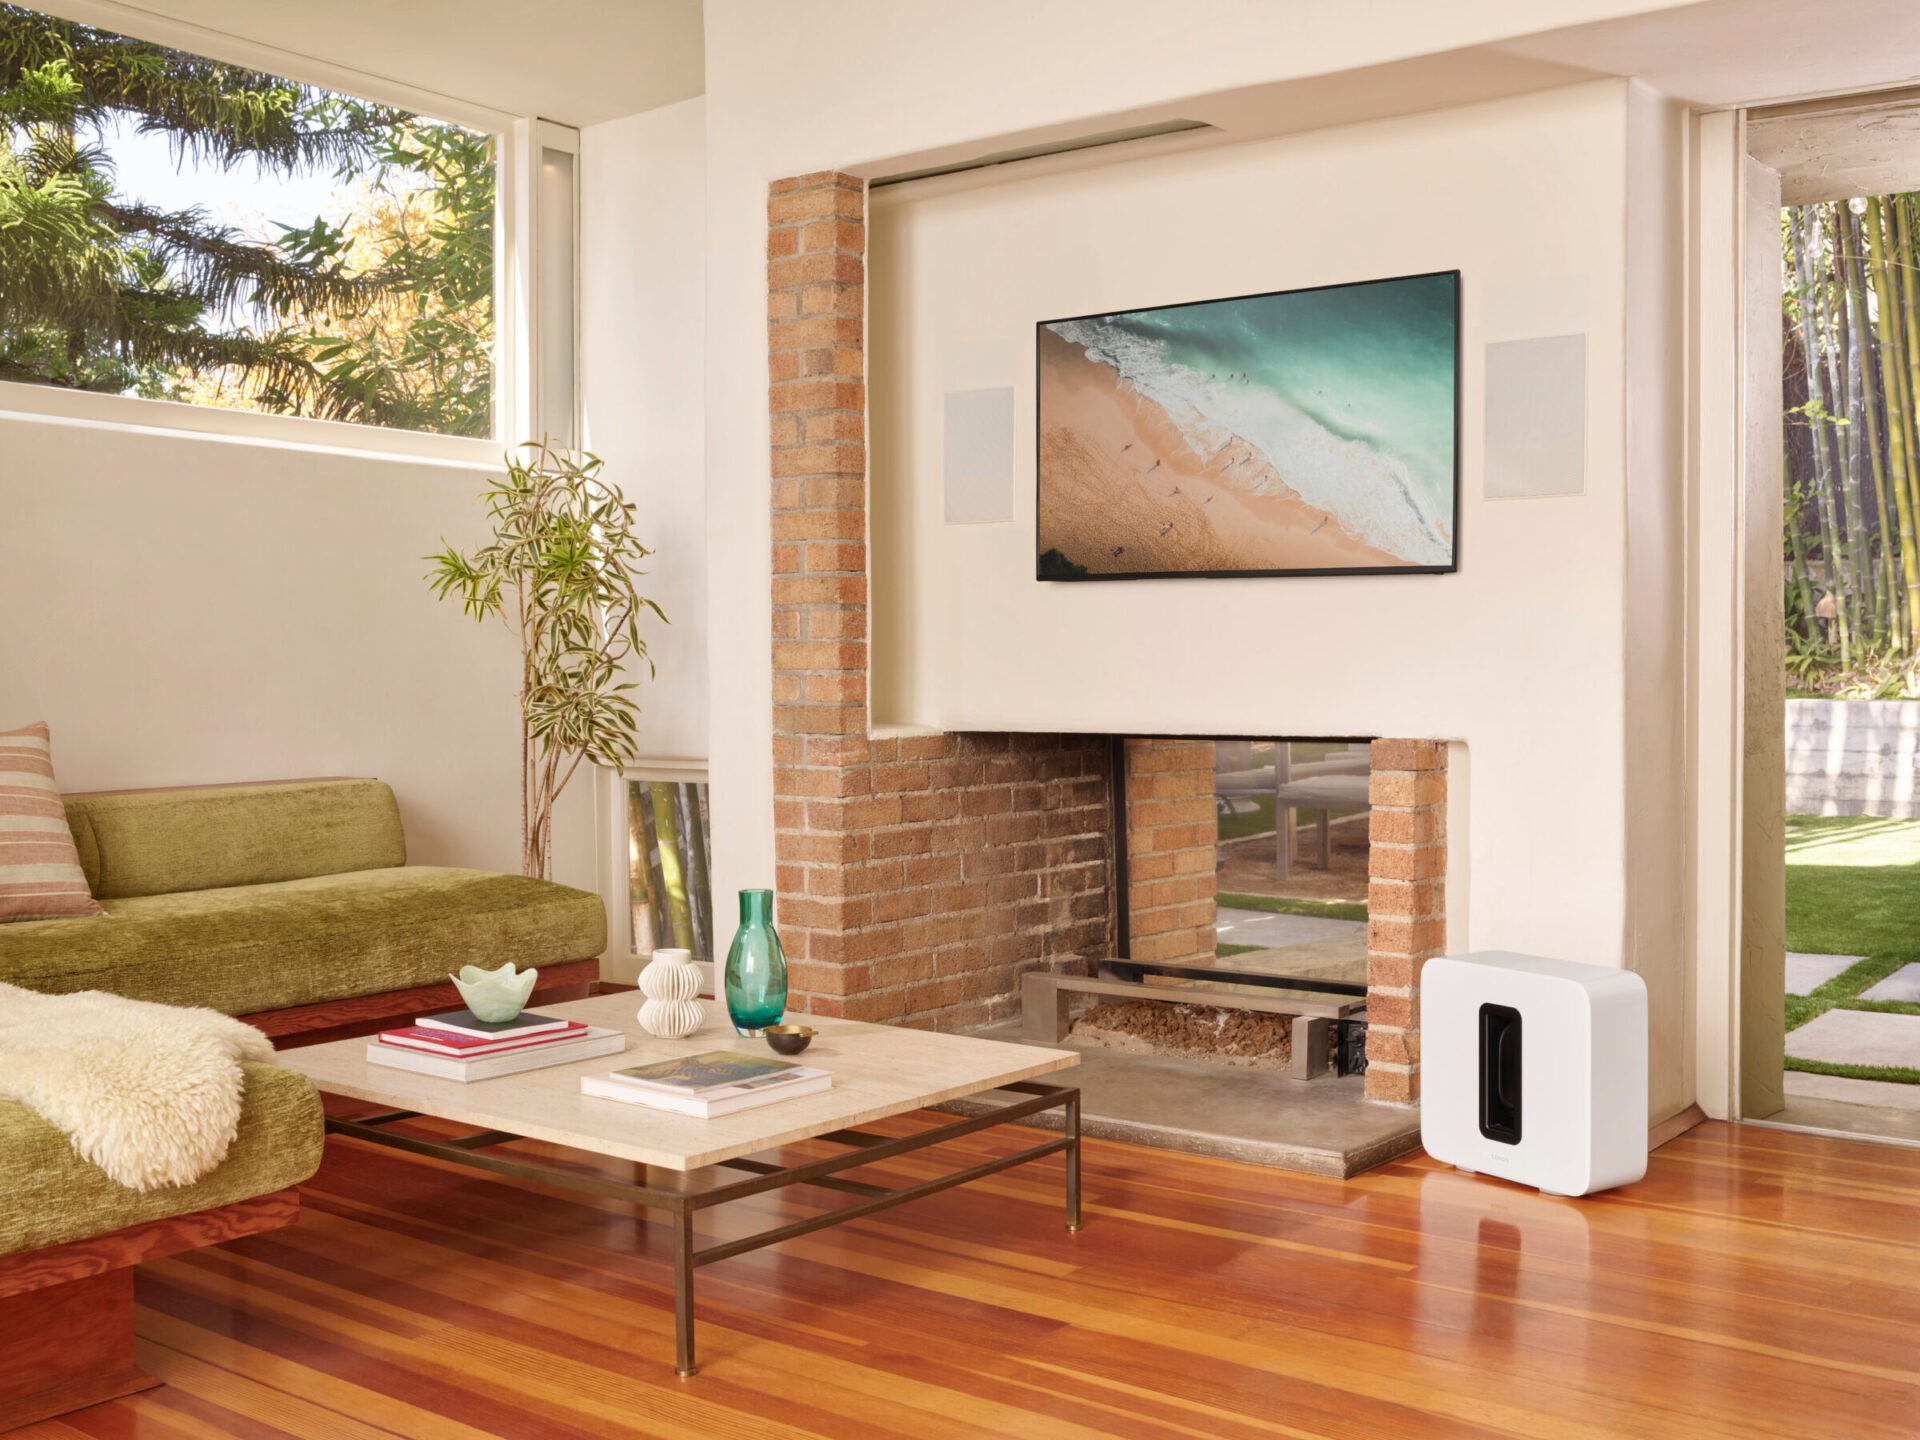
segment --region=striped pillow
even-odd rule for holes
[[[106,912],[91,896],[66,819],[51,760],[49,727],[41,723],[0,734],[0,922],[95,916]]]

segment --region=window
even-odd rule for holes
[[[496,143],[492,135],[9,5],[0,5],[0,380],[478,438],[493,436]]]
[[[646,956],[659,948],[690,949],[699,962],[714,960],[714,924],[709,877],[711,840],[708,786],[703,780],[630,778],[626,781],[631,918],[634,954]]]

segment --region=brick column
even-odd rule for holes
[[[867,730],[864,317],[864,186],[854,177],[827,172],[775,183],[769,197],[768,286],[776,731],[795,736],[863,736]],[[820,753],[837,761],[841,753],[828,743]],[[802,757],[790,754],[777,762],[790,765]]]
[[[1214,742],[1139,737],[1125,741],[1129,927],[1129,960],[1166,963],[1215,958],[1216,916],[1218,836]]]
[[[1024,970],[1104,955],[1110,942],[1110,853],[1106,741],[1086,736],[935,734],[873,738],[869,728],[864,347],[864,186],[857,177],[824,171],[772,184],[768,202],[768,295],[773,573],[773,675],[777,920],[791,963],[791,1010],[956,1029],[1012,1014]]]
[[[1444,950],[1446,753],[1444,745],[1433,741],[1377,739],[1371,745],[1368,958],[1368,1016],[1366,1094],[1369,1099],[1405,1104],[1419,1101],[1420,973],[1425,961]]]
[[[812,989],[822,976],[806,963],[835,949],[828,940],[871,914],[871,899],[847,892],[845,867],[869,857],[868,842],[854,824],[872,817],[851,812],[868,796],[867,749],[864,313],[864,184],[855,177],[823,172],[774,183],[768,199],[768,306],[770,391],[773,683],[778,922],[794,966],[795,990]],[[851,973],[826,979],[834,992],[858,978]]]

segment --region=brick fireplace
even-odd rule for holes
[[[1129,738],[1117,751],[1108,736],[874,731],[869,722],[864,183],[853,176],[821,171],[770,186],[767,241],[771,460],[775,821],[780,928],[790,956],[794,1010],[933,1028],[964,1029],[1012,1015],[1025,971],[1085,967],[1111,957],[1116,937],[1115,828],[1126,826],[1129,958],[1166,962],[1213,958],[1216,883],[1213,741]],[[1372,748],[1368,950],[1368,1097],[1405,1104],[1419,1098],[1419,969],[1444,943],[1445,747],[1425,740],[1376,740]],[[1116,816],[1116,772],[1124,776],[1125,817]]]

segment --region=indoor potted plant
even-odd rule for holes
[[[497,615],[520,636],[521,690],[522,873],[549,879],[554,805],[583,760],[619,769],[636,758],[639,714],[627,662],[648,659],[638,620],[643,609],[666,621],[658,605],[638,593],[639,563],[651,553],[634,534],[635,508],[612,483],[601,478],[602,460],[589,454],[574,455],[547,442],[529,442],[508,453],[506,475],[491,482],[484,500],[493,531],[493,541],[469,554],[449,546],[433,557],[428,582],[441,599],[458,594],[466,614],[479,621]]]

